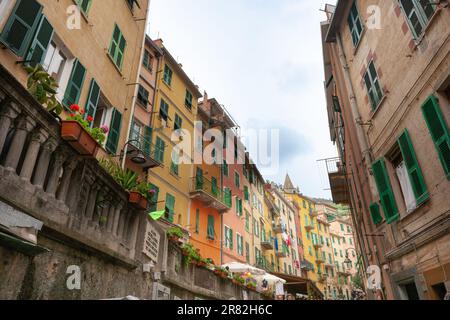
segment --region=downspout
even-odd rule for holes
[[[365,165],[368,169],[372,167],[372,160],[371,150],[368,143],[365,132],[363,128],[363,123],[361,115],[360,115],[352,81],[346,57],[342,43],[341,36],[338,32],[336,38],[337,43],[340,62],[343,68],[343,73],[345,81],[346,86],[349,94],[350,105],[353,118],[356,125],[356,131],[358,142],[362,150],[363,161]],[[372,197],[375,193],[375,187],[373,179],[371,179],[369,174],[368,180],[372,195]]]
[[[147,22],[150,6],[150,1],[148,1],[146,11],[143,30],[143,34],[141,46],[141,51],[139,57],[138,67],[136,77],[134,83],[135,87],[132,99],[132,103],[130,117],[128,125],[126,137],[126,141],[128,141],[130,135],[131,129],[132,124],[135,111],[137,97],[139,80],[141,72],[143,55],[144,55],[146,35],[146,30]],[[123,152],[123,157],[121,165],[122,169],[125,169],[127,149],[128,149],[128,144],[125,144]]]

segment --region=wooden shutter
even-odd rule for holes
[[[450,181],[450,137],[447,125],[442,113],[438,100],[435,96],[430,96],[425,102],[422,107],[422,111],[437,151],[446,176]]]
[[[155,159],[160,162],[163,163],[164,161],[164,156],[165,146],[164,142],[161,138],[157,137],[156,141],[155,150]]]
[[[151,154],[151,146],[152,132],[152,128],[148,126],[145,126],[144,132],[143,147],[145,155],[149,156],[150,158]]]
[[[381,202],[386,219],[387,223],[389,224],[399,219],[399,213],[398,209],[392,189],[391,183],[389,178],[384,159],[380,159],[373,164],[372,167],[373,172],[377,186]]]
[[[201,168],[197,167],[196,172],[196,189],[199,190],[203,190],[204,181],[203,176],[203,170]]]
[[[110,127],[110,132],[109,132],[107,141],[106,146],[106,150],[115,155],[117,152],[122,122],[122,114],[114,108],[113,107],[112,117]]]
[[[422,204],[425,201],[429,198],[429,194],[427,190],[421,169],[417,160],[416,154],[414,149],[412,143],[410,136],[406,129],[403,134],[399,137],[398,141],[403,157],[405,163],[407,168],[410,180],[415,196],[418,205]]]
[[[54,32],[53,28],[45,16],[43,16],[40,22],[35,36],[28,51],[27,57],[25,59],[32,67],[38,64],[42,64],[43,61]]]
[[[230,250],[233,250],[233,231],[230,227],[229,232]]]
[[[208,238],[212,240],[213,240],[215,236],[214,227],[214,216],[210,215],[208,217],[208,225],[207,230]]]
[[[166,196],[166,209],[167,217],[168,221],[173,222],[174,220],[174,211],[175,199],[172,195],[168,194]]]
[[[71,75],[68,83],[63,101],[63,104],[68,107],[74,104],[78,104],[79,100],[86,73],[86,69],[80,62],[78,59],[76,59],[73,66]]]
[[[122,68],[124,52],[126,47],[126,41],[122,33],[117,24],[116,23],[111,41],[109,52],[111,57],[114,61],[117,67],[120,69]]]
[[[92,0],[76,0],[76,1],[78,5],[81,9],[85,15],[88,15],[92,2]]]
[[[373,203],[370,205],[370,209],[372,220],[373,221],[375,225],[377,225],[381,224],[383,220],[381,215],[380,210],[378,203]]]
[[[213,195],[216,196],[218,195],[218,186],[217,179],[214,177],[212,177],[211,182],[211,190]]]
[[[99,99],[100,95],[100,88],[95,79],[92,79],[91,81],[89,93],[85,109],[85,117],[92,116],[90,117],[95,118],[95,116],[97,109]],[[92,127],[93,126],[93,122],[92,121],[91,126]]]
[[[35,0],[18,0],[5,26],[1,35],[2,41],[9,46],[10,49],[20,57],[24,56],[36,28],[40,20],[42,10],[42,6]]]

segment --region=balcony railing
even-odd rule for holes
[[[330,186],[332,193],[334,203],[345,204],[350,204],[350,196],[348,187],[345,167],[342,162],[340,158],[334,158],[325,160],[328,174],[329,178]]]
[[[129,205],[128,195],[99,164],[96,159],[82,157],[67,143],[60,138],[61,126],[59,121],[42,107],[16,79],[0,65],[0,201],[5,202],[43,222],[46,228],[53,236],[58,235],[75,243],[83,244],[87,247],[115,259],[134,265],[135,252],[139,222],[142,212]]]
[[[283,227],[280,219],[277,219],[272,222],[272,229],[275,234],[279,234],[284,232]]]
[[[263,249],[270,250],[274,249],[274,245],[272,240],[270,239],[262,239],[261,242],[261,246]]]
[[[203,177],[195,177],[191,179],[190,195],[192,199],[197,199],[202,202],[207,206],[215,209],[222,213],[223,213],[229,210],[229,206],[226,204],[226,200],[223,193],[217,184],[212,183],[211,181]]]
[[[145,162],[140,165],[144,168],[147,169],[158,167],[163,164],[158,160],[157,154],[163,150],[158,150],[156,146],[151,143],[151,138],[136,134],[137,133],[131,133],[130,136],[127,151],[127,158],[132,159],[137,156],[141,154],[144,156]]]
[[[314,230],[315,228],[315,227],[314,223],[310,223],[305,225],[305,229],[308,231]]]

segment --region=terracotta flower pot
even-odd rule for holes
[[[62,139],[66,141],[81,155],[86,156],[90,156],[95,157],[98,152],[99,146],[96,140],[76,121],[62,121],[61,128],[61,135]]]
[[[130,192],[129,199],[129,203],[133,204],[134,205],[138,208],[143,210],[147,209],[148,201],[148,200],[139,193],[132,191],[134,192]]]
[[[178,243],[180,238],[180,237],[173,235],[169,237],[169,241],[170,241],[174,243]]]

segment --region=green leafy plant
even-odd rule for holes
[[[57,91],[58,87],[56,80],[47,73],[42,66],[39,64],[34,67],[28,66],[23,67],[28,74],[27,88],[37,101],[46,107],[47,111],[56,113],[58,115],[62,113],[63,109],[62,105],[56,98]]]
[[[110,159],[101,159],[99,162],[100,164],[114,179],[122,188],[128,191],[132,191],[136,189],[138,185],[137,181],[138,177],[136,173],[128,169],[125,170],[121,168],[119,164],[117,164],[114,160]]]
[[[188,265],[193,262],[197,262],[201,260],[202,258],[197,250],[190,244],[186,243],[187,244],[183,244],[183,246],[181,248],[183,252],[184,260],[185,265]]]
[[[167,236],[170,238],[178,238],[178,239],[183,237],[184,235],[184,234],[181,229],[182,228],[176,227],[170,227],[166,232]]]
[[[106,139],[106,135],[110,129],[105,125],[99,128],[91,128],[91,124],[94,120],[92,116],[86,116],[84,108],[83,110],[77,105],[72,105],[70,108],[71,112],[67,118],[67,120],[75,121],[79,123],[101,146]]]

